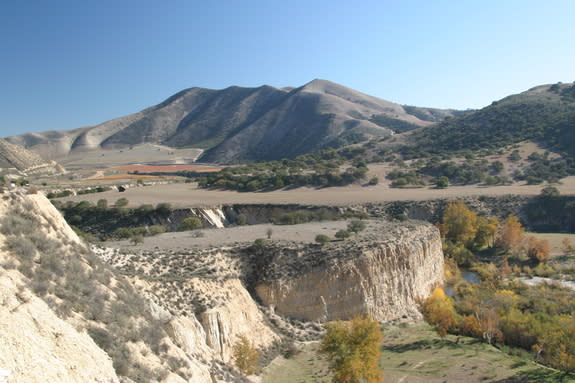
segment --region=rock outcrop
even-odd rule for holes
[[[65,173],[65,169],[60,165],[54,161],[50,161],[44,160],[41,156],[36,153],[2,139],[0,139],[0,168],[12,168],[25,175],[55,175]]]
[[[254,287],[258,296],[266,306],[272,306],[278,313],[299,319],[322,321],[351,318],[360,315],[367,315],[382,322],[403,318],[419,318],[420,314],[417,308],[417,301],[428,296],[433,286],[443,281],[443,254],[438,230],[431,225],[420,223],[411,223],[407,225],[395,225],[380,223],[361,241],[352,241],[346,246],[335,248],[328,245],[315,254],[298,252],[290,257],[298,259],[298,268],[288,256],[277,254],[269,261],[275,271]],[[380,238],[374,237],[379,232]]]

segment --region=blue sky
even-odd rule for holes
[[[508,95],[545,83],[575,81],[575,1],[510,1],[338,1],[313,1],[149,0],[30,1],[1,1],[0,9],[0,137],[27,132],[73,128],[92,125],[137,111],[160,102],[177,91],[194,86],[221,89],[230,86],[300,86],[316,78],[327,79],[378,97],[403,104],[458,109],[479,108]]]

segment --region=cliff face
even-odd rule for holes
[[[439,232],[433,226],[422,224],[412,224],[410,228],[402,227],[393,229],[384,234],[388,239],[369,240],[338,250],[330,249],[328,245],[324,250],[325,254],[315,254],[317,258],[327,257],[330,252],[337,251],[345,254],[341,257],[333,258],[294,273],[280,274],[256,285],[256,292],[265,305],[274,307],[277,312],[294,318],[318,321],[326,321],[338,319],[348,319],[358,315],[368,315],[379,321],[388,321],[401,318],[418,318],[417,301],[428,296],[432,287],[443,280],[443,256]],[[276,257],[275,261],[282,263],[282,257]]]
[[[173,316],[154,305],[133,288],[127,280],[107,267],[88,250],[47,199],[40,194],[26,195],[16,192],[3,192],[0,198],[0,369],[9,373],[8,381],[29,382],[96,382],[107,383],[141,381],[144,375],[149,382],[188,382],[209,383],[226,380],[223,374],[211,366],[211,354],[202,350],[207,348],[205,336],[192,321],[189,327],[180,327],[178,332],[200,339],[203,346],[192,352],[177,344],[179,338],[170,336],[167,323]]]

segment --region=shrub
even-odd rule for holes
[[[349,232],[358,233],[362,231],[366,228],[365,222],[358,220],[354,220],[349,223],[347,228]]]
[[[267,241],[266,240],[262,238],[259,238],[255,240],[252,246],[255,250],[262,250],[266,247],[267,243]]]
[[[121,198],[117,200],[114,206],[119,208],[122,207],[126,207],[129,203],[128,199],[125,198]]]
[[[148,228],[148,234],[151,236],[153,236],[164,233],[167,231],[166,227],[162,225],[153,225]]]
[[[449,179],[445,176],[441,176],[435,180],[435,183],[436,187],[441,189],[446,188],[449,186]]]
[[[198,229],[203,227],[203,224],[201,220],[197,217],[189,217],[185,219],[184,219],[180,225],[179,228],[180,231],[185,231]]]
[[[551,186],[547,186],[541,190],[540,195],[542,197],[551,198],[555,198],[560,196],[560,192],[557,187]]]
[[[335,237],[339,239],[344,239],[349,238],[351,234],[350,233],[349,231],[343,229],[336,232]]]
[[[156,212],[161,215],[166,216],[170,214],[171,214],[172,210],[171,204],[167,203],[160,203],[156,205]]]
[[[144,242],[144,238],[142,235],[136,234],[138,235],[135,235],[130,238],[130,242],[135,246],[136,245],[141,244]]]
[[[322,246],[331,241],[331,239],[329,236],[322,234],[318,234],[315,238],[315,242],[316,242]]]

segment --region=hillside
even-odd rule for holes
[[[192,147],[206,149],[200,161],[227,163],[290,158],[326,147],[336,147],[360,141],[368,137],[387,137],[395,131],[403,131],[427,125],[459,113],[455,111],[403,106],[376,98],[325,80],[315,80],[298,88],[276,88],[269,86],[254,88],[231,87],[221,90],[194,88],[183,90],[157,105],[127,116],[108,121],[96,126],[72,130],[25,134],[7,138],[11,142],[24,146],[50,158],[60,158],[72,153],[92,150],[124,148],[143,143],[155,143],[177,148]]]
[[[35,174],[60,174],[66,171],[62,167],[53,161],[47,161],[37,154],[20,146],[12,144],[0,138],[0,168],[13,169],[28,175]]]
[[[409,138],[410,145],[400,149],[407,157],[418,157],[449,152],[475,151],[482,149],[494,149],[524,141],[533,141],[553,150],[566,153],[571,157],[575,156],[575,84],[555,84],[534,87],[525,92],[507,97],[479,110],[460,116],[448,119],[438,124],[413,132]]]

